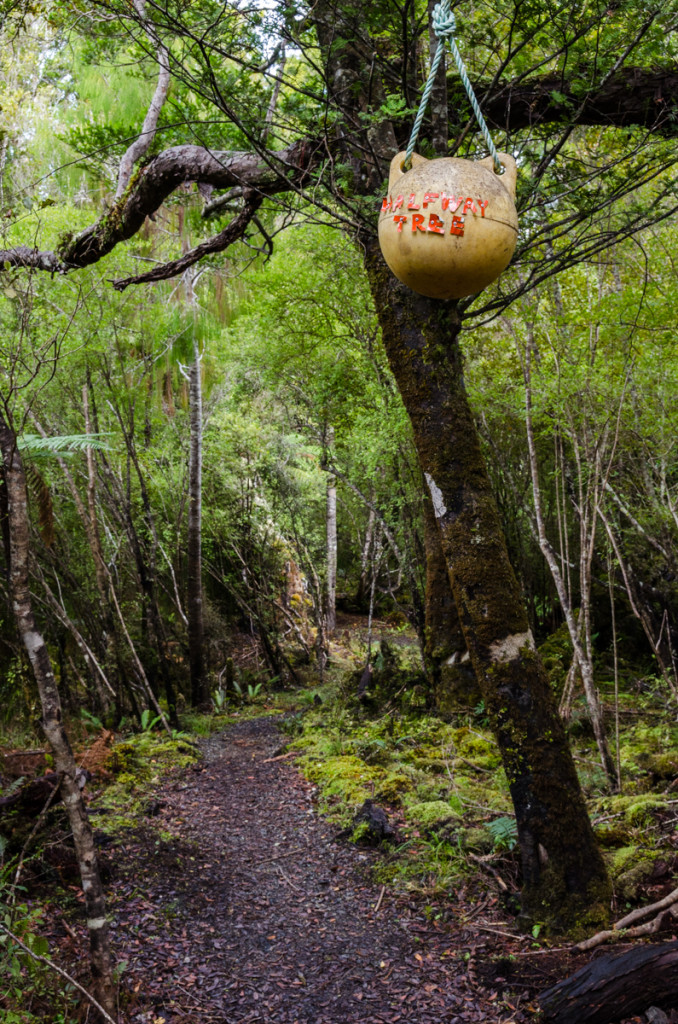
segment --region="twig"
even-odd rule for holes
[[[555,953],[572,952],[572,947],[548,947],[536,950],[518,951],[510,955],[514,956],[521,957],[540,955],[543,955],[551,953]]]
[[[661,911],[656,917],[649,921],[635,927],[622,929],[615,926],[613,929],[602,931],[574,946],[573,949],[579,952],[588,951],[608,941],[615,941],[619,939],[635,938],[656,933],[665,929],[674,920],[675,914],[673,907]]]
[[[517,941],[525,941],[528,936],[518,935],[487,926],[474,923],[468,923],[463,925],[464,928],[469,928],[473,930],[479,930],[511,938]]]
[[[479,856],[470,852],[468,855],[470,859],[489,872],[495,879],[504,892],[508,892],[508,886],[496,870]]]
[[[284,871],[280,865],[276,865],[276,870],[287,884],[297,891],[300,891],[299,886],[292,882],[288,875]]]
[[[42,749],[36,749],[32,750],[22,750],[11,752],[4,753],[2,756],[5,758],[24,756],[42,754],[46,754],[48,750]]]
[[[374,912],[375,914],[379,912],[382,902],[386,889],[386,885],[383,885],[377,902],[374,908]]]
[[[81,985],[78,981],[48,958],[34,952],[20,939],[4,925],[0,922],[0,930],[4,933],[35,960],[51,968],[79,990],[109,1024],[118,1024],[99,1003],[91,993]]]
[[[650,916],[656,912],[660,912],[678,902],[678,888],[676,888],[663,899],[645,907],[636,909],[615,923],[613,927],[617,930],[624,928],[631,924]]]

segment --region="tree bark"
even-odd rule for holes
[[[424,656],[427,673],[430,679],[438,708],[444,713],[475,707],[481,696],[464,638],[451,586],[446,562],[430,497],[424,495],[424,532],[426,559],[425,628]]]
[[[78,780],[79,771],[63,724],[60,698],[46,645],[42,636],[36,627],[29,585],[29,545],[30,529],[24,467],[16,445],[16,436],[4,416],[0,411],[0,444],[8,502],[10,550],[10,581],[13,606],[17,627],[31,664],[40,697],[43,717],[43,728],[54,755],[55,768],[61,778],[61,794],[73,834],[85,901],[94,993],[101,1006],[113,1017],[116,1013],[115,985],[103,886],[101,881],[93,836]]]
[[[336,477],[330,472],[327,477],[326,494],[326,554],[327,567],[326,594],[327,598],[326,623],[328,633],[330,636],[336,627],[336,592],[337,570],[337,502]]]
[[[544,1019],[552,1024],[606,1024],[641,1014],[652,1006],[674,1008],[678,997],[678,941],[663,944],[640,946],[624,953],[596,958],[592,962],[539,996],[539,1003],[544,1014]]]
[[[537,654],[516,578],[510,564],[497,510],[464,384],[458,338],[460,323],[456,303],[433,301],[410,291],[391,275],[373,241],[366,241],[366,267],[389,361],[413,427],[418,456],[430,491],[451,584],[464,635],[499,747],[515,809],[522,863],[524,911],[555,928],[589,925],[607,918],[610,890],[608,876],[590,824],[572,758],[543,667]]]
[[[115,198],[117,199],[123,194],[131,179],[134,166],[146,153],[154,141],[159,117],[168,94],[170,85],[170,76],[169,55],[167,49],[154,34],[146,15],[144,0],[133,0],[134,9],[142,22],[151,45],[155,47],[159,69],[157,84],[139,135],[129,147],[121,159],[118,176],[118,183]]]
[[[188,528],[187,547],[187,604],[189,659],[192,701],[196,705],[206,701],[208,697],[204,667],[203,642],[204,637],[201,554],[202,496],[202,396],[201,363],[197,340],[193,339],[193,361],[189,373],[190,426]]]

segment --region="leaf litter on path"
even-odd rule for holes
[[[503,1000],[498,990],[481,986],[471,966],[497,945],[495,939],[452,926],[445,929],[427,920],[416,899],[395,895],[368,881],[368,867],[378,854],[334,841],[334,829],[315,814],[311,787],[288,760],[277,756],[282,738],[269,718],[240,722],[208,750],[208,760],[165,782],[157,796],[161,801],[158,829],[138,830],[120,851],[122,864],[112,888],[115,946],[120,958],[126,960],[125,987],[131,994],[128,1014],[134,1024],[212,1024],[399,1024],[483,1024],[529,1020],[512,999]],[[459,908],[460,917],[469,912],[468,905]]]

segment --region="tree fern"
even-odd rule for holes
[[[102,433],[93,433],[89,434],[59,435],[47,437],[35,434],[24,434],[17,437],[17,444],[21,451],[34,457],[49,457],[57,454],[67,456],[91,448],[97,450],[110,451],[111,447],[106,438],[113,435]]]

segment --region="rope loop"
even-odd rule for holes
[[[443,56],[445,40],[449,40],[450,48],[479,126],[494,162],[496,174],[502,174],[504,169],[479,106],[477,99],[467,74],[465,66],[454,37],[456,29],[456,21],[454,13],[449,9],[451,0],[440,0],[433,10],[431,21],[432,29],[439,40],[426,84],[423,91],[418,112],[412,130],[403,165],[405,171],[409,170],[412,155],[432,90],[440,62]]]

